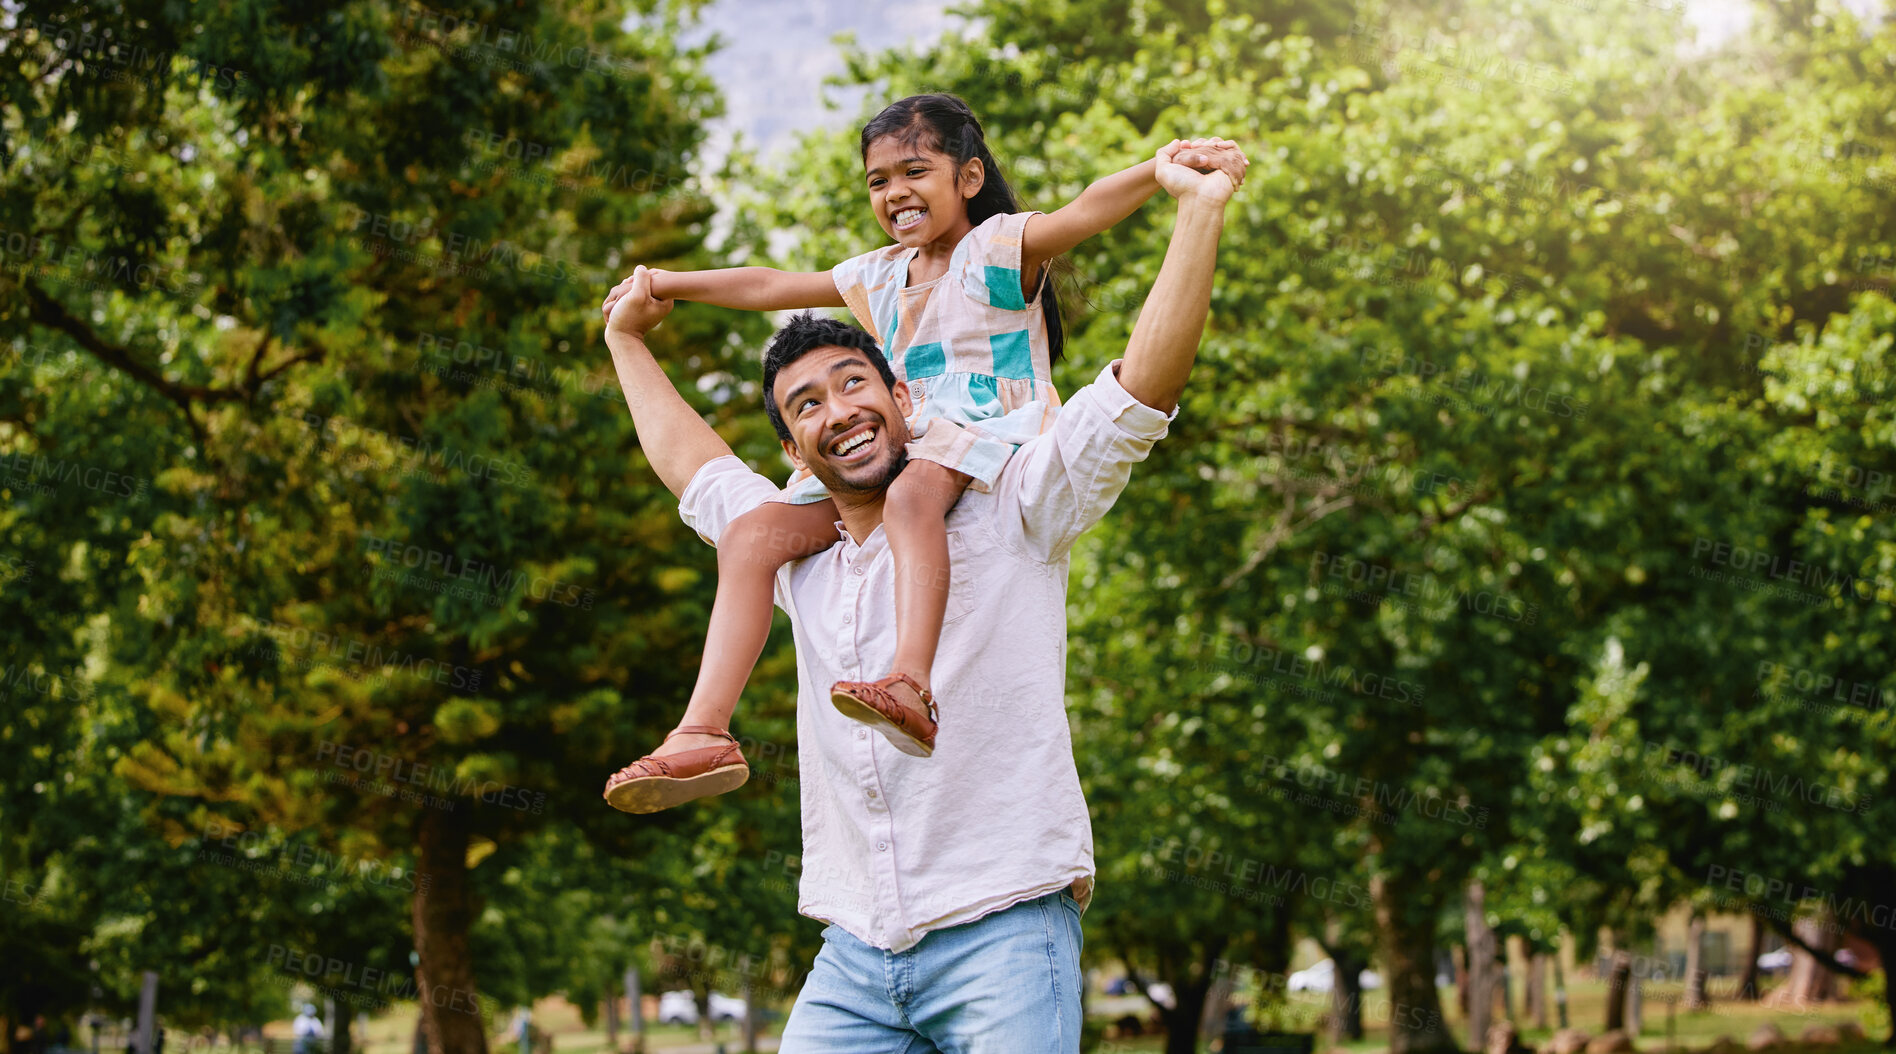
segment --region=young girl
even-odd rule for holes
[[[930,677],[946,605],[949,564],[945,517],[966,488],[989,489],[1016,447],[1044,431],[1061,401],[1049,376],[1065,342],[1059,312],[1045,272],[1054,258],[1130,215],[1159,190],[1151,160],[1102,179],[1055,213],[1022,212],[966,102],[952,95],[908,97],[887,107],[862,129],[860,145],[872,210],[895,244],[845,261],[828,272],[790,273],[757,266],[685,273],[652,271],[651,296],[762,311],[844,306],[882,342],[885,355],[914,400],[907,464],[886,492],[883,523],[896,572],[897,646],[890,674],[877,682],[837,682],[831,699],[841,712],[878,728],[899,751],[924,758],[933,751],[937,719]],[[613,775],[605,790],[607,802],[627,812],[648,813],[741,786],[749,772],[728,730],[732,710],[769,634],[774,574],[784,563],[822,551],[839,540],[836,508],[820,481],[800,470],[780,497],[733,521],[718,547],[719,583],[700,672],[683,720],[657,751]],[[1237,185],[1248,162],[1233,143],[1192,139],[1176,159],[1203,171],[1222,167]],[[629,283],[621,283],[602,305],[606,316]],[[780,439],[790,434],[773,412]]]

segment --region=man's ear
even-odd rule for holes
[[[801,456],[795,443],[789,439],[781,439],[780,443],[783,450],[790,458],[795,468],[800,471],[807,470],[807,465]]]
[[[963,165],[960,172],[960,190],[965,199],[971,199],[982,189],[985,179],[985,168],[981,158],[972,158]]]
[[[905,380],[898,380],[891,390],[896,405],[905,420],[913,415],[913,402],[911,392]]]

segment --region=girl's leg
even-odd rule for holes
[[[945,615],[951,571],[949,561],[945,518],[972,480],[970,476],[930,461],[912,459],[889,488],[883,520],[894,564],[897,644],[891,673],[908,674],[925,690],[931,687],[930,678]],[[911,705],[920,707],[920,699],[913,690],[898,682],[892,689]]]
[[[718,583],[699,674],[681,725],[705,725],[728,730],[733,710],[767,640],[772,614],[773,581],[777,570],[787,562],[823,551],[840,539],[834,524],[839,516],[832,500],[798,505],[770,501],[735,519],[727,528],[718,545]],[[706,734],[684,733],[669,738],[652,756],[663,756],[685,750],[724,745],[729,741]]]

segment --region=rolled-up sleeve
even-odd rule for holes
[[[726,455],[705,463],[692,478],[680,498],[679,509],[682,520],[710,545],[716,546],[718,539],[733,520],[780,494],[780,489],[767,478],[751,469],[735,455]]]
[[[1081,534],[1098,522],[1112,506],[1130,478],[1131,466],[1147,456],[1153,444],[1166,435],[1178,409],[1165,413],[1138,402],[1119,384],[1116,373],[1122,359],[1113,361],[1095,380],[1062,405],[1051,430],[1018,448],[996,487],[1007,520],[1017,520],[1022,544],[1032,554],[1048,560],[1063,556]]]

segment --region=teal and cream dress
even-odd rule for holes
[[[960,240],[942,277],[920,285],[906,285],[909,266],[918,250],[895,245],[869,252],[835,265],[830,274],[856,320],[878,338],[897,378],[908,382],[915,408],[908,422],[914,440],[906,447],[910,458],[931,461],[972,477],[971,488],[987,492],[1017,447],[1050,427],[1061,400],[1050,379],[1050,351],[1040,296],[1045,294],[1045,276],[1033,299],[1023,298],[1021,286],[1022,231],[1033,212],[993,215]],[[790,481],[781,500],[802,505],[829,497],[821,482],[801,470]]]

